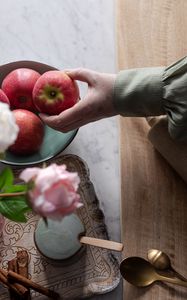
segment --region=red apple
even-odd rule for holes
[[[27,110],[21,109],[12,110],[15,117],[19,130],[18,136],[14,144],[9,147],[9,149],[12,153],[20,155],[27,155],[32,154],[38,151],[43,141],[44,135],[44,125],[40,118],[32,112]]]
[[[2,83],[2,89],[5,93],[9,99],[11,108],[14,109],[21,108],[33,111],[37,110],[34,106],[32,98],[32,92],[35,84],[37,80],[40,76],[40,74],[34,70],[26,68],[20,68],[15,70],[14,70],[7,75],[4,79]]]
[[[4,93],[2,89],[0,89],[0,102],[7,103],[9,106],[10,104],[9,99],[8,98],[5,93]]]
[[[33,101],[38,111],[51,115],[56,115],[69,108],[76,104],[79,98],[79,91],[77,83],[68,76],[65,72],[61,71],[49,71],[42,74],[37,81],[34,87],[33,92]]]

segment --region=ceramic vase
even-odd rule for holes
[[[42,217],[38,222],[34,235],[34,240],[37,248],[40,253],[44,256],[50,259],[57,260],[62,260],[67,259],[71,257],[79,251],[82,245],[80,244],[79,239],[80,234],[84,232],[84,228],[83,224],[80,219],[76,214],[72,214],[65,216],[61,221],[57,220],[47,219],[47,222],[45,222]]]

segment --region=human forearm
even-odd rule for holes
[[[143,68],[126,70],[119,72],[116,79],[114,89],[114,94],[113,101],[116,112],[124,116],[137,116],[141,117],[148,116],[155,116],[165,114],[162,97],[163,89],[162,77],[164,69],[163,67],[159,67],[155,68]]]

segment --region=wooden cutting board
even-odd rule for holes
[[[155,248],[162,250],[169,254],[176,269],[187,277],[187,186],[182,180],[153,147],[147,139],[149,126],[145,118],[124,118],[120,117],[121,158],[121,200],[122,240],[124,244],[124,257],[133,256],[140,256],[146,258],[148,249]],[[116,0],[116,23],[118,67],[122,69],[151,66],[162,66],[167,65],[187,54],[187,0]],[[155,284],[148,288],[137,288],[129,284],[124,279],[124,290],[123,295],[125,300],[137,299],[152,300],[178,300],[187,299],[187,289],[160,283]]]

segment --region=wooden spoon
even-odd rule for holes
[[[111,250],[121,252],[123,249],[123,244],[118,242],[107,240],[101,239],[85,236],[80,235],[79,241],[80,243],[89,245],[94,246]]]

